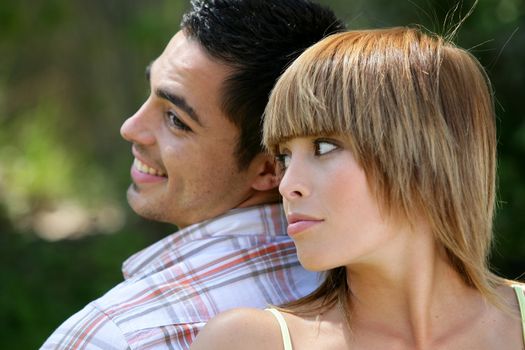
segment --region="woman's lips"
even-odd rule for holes
[[[324,221],[325,220],[315,218],[307,215],[299,214],[292,214],[287,216],[288,224],[287,231],[288,235],[292,236],[297,234],[310,228]]]

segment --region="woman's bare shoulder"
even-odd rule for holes
[[[230,350],[251,348],[255,350],[260,349],[273,349],[282,347],[282,340],[279,326],[274,316],[269,312],[260,309],[244,308],[237,308],[221,313],[210,320],[198,335],[191,347],[192,350],[211,349],[226,349]]]

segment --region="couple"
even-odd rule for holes
[[[517,295],[524,298],[522,289],[488,272],[486,261],[491,238],[495,169],[495,131],[491,92],[481,66],[468,53],[437,37],[406,28],[347,32],[330,11],[303,0],[193,1],[193,9],[184,16],[181,29],[147,71],[152,94],[136,114],[124,123],[121,132],[133,145],[134,162],[128,198],[133,210],[146,217],[179,225],[181,230],[130,258],[124,265],[125,281],[69,319],[44,343],[44,349],[115,349],[188,348],[203,325],[215,315],[193,344],[193,349],[291,349],[369,349],[521,349],[524,342]],[[294,246],[286,236],[286,220],[302,266],[313,271],[329,271],[323,279],[298,267]],[[265,110],[268,95],[279,75],[302,51],[318,41],[289,66],[273,90]],[[259,307],[289,303],[282,308],[226,310],[242,306]],[[262,139],[270,154],[263,152],[259,127],[263,110],[265,115]],[[283,198],[286,218],[282,215],[277,187]]]

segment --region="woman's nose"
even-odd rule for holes
[[[300,198],[309,196],[310,192],[307,182],[308,171],[305,167],[303,163],[292,159],[281,180],[279,187],[279,191],[284,198],[289,201],[292,201]]]

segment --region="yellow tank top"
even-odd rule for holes
[[[274,315],[278,322],[280,327],[284,346],[284,350],[293,350],[290,336],[288,328],[286,322],[283,317],[279,311],[273,308],[269,308],[265,310],[270,312]],[[522,327],[522,332],[524,344],[525,346],[525,287],[520,285],[511,285],[515,291],[518,301],[521,315]]]
[[[278,322],[280,327],[283,342],[284,346],[284,350],[293,350],[293,349],[289,332],[286,322],[283,317],[281,313],[277,310],[273,308],[268,308],[264,310],[271,312],[274,315]]]
[[[522,331],[524,343],[525,346],[525,287],[520,285],[512,285],[516,293],[519,305],[521,315],[522,327]]]

